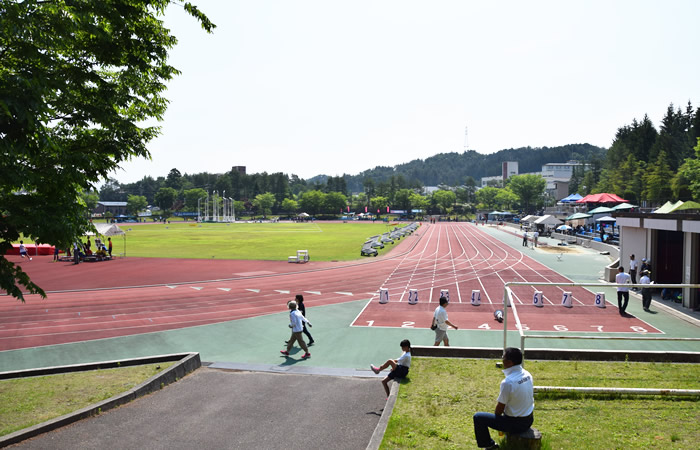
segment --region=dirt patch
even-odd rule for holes
[[[538,245],[538,249],[547,253],[561,253],[574,254],[578,253],[580,254],[585,252],[583,250],[575,246],[560,246],[556,245],[552,246],[546,245]]]

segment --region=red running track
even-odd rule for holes
[[[495,324],[492,313],[502,301],[504,281],[568,281],[567,279],[490,236],[471,224],[438,224],[420,227],[417,232],[401,241],[388,257],[371,258],[352,263],[332,263],[312,262],[299,266],[285,262],[188,260],[131,258],[74,266],[69,263],[51,263],[51,257],[39,257],[20,263],[33,279],[48,292],[48,299],[28,295],[25,305],[10,297],[0,297],[0,351],[160,331],[221,322],[286,311],[286,302],[298,293],[304,293],[307,307],[373,298],[353,325],[388,326],[428,326],[441,289],[448,289],[451,295],[450,320],[462,328],[486,329],[482,324]],[[575,307],[568,310],[557,305],[561,290],[557,288],[544,289],[547,307],[529,313],[533,287],[520,287],[515,290],[521,318],[531,329],[552,330],[551,326],[567,327],[571,331],[607,331],[634,331],[633,326],[659,332],[636,318],[621,318],[613,306],[602,310],[591,306],[591,293],[582,289],[574,290]],[[380,306],[376,301],[381,286],[390,289],[391,303]],[[477,308],[469,304],[472,289],[481,289],[483,305]],[[407,305],[408,288],[419,289],[419,305]]]

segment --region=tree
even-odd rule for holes
[[[660,204],[671,199],[672,193],[670,181],[673,179],[673,174],[667,160],[667,156],[665,152],[661,150],[654,164],[651,164],[644,176],[644,181],[646,185],[645,194],[646,199],[654,203]]]
[[[155,201],[158,206],[162,209],[166,210],[171,209],[177,198],[177,191],[170,187],[164,187],[159,189],[155,196]]]
[[[488,209],[494,209],[497,203],[496,198],[500,190],[501,189],[493,187],[487,186],[475,192],[476,198],[479,203],[484,205]]]
[[[185,211],[193,212],[197,211],[198,206],[201,207],[200,203],[200,199],[207,197],[207,192],[201,188],[187,189],[183,193],[185,204]]]
[[[508,187],[506,188],[500,189],[495,199],[496,202],[501,209],[512,209],[513,205],[521,199]]]
[[[537,199],[544,193],[546,182],[540,175],[525,174],[527,175],[517,175],[509,178],[508,186],[520,199],[526,212],[530,212],[531,204],[536,203]]]
[[[315,190],[303,193],[299,203],[302,210],[307,213],[311,215],[316,215],[321,212],[325,196],[322,192]]]
[[[387,197],[381,196],[376,196],[371,199],[371,207],[369,212],[374,213],[378,210],[377,215],[378,216],[386,211],[387,206],[389,206],[389,201]]]
[[[342,193],[338,192],[331,192],[326,194],[324,199],[323,206],[324,212],[333,214],[345,209],[347,202],[347,198]]]
[[[413,209],[420,209],[424,214],[429,204],[429,202],[427,198],[421,195],[416,193],[412,193],[409,199]]]
[[[674,189],[679,197],[682,190],[687,190],[694,201],[700,201],[700,138],[697,138],[697,144],[694,149],[697,158],[688,158],[679,169],[677,174],[673,182]]]
[[[438,206],[445,211],[452,207],[456,200],[456,195],[454,192],[447,190],[438,190],[433,193],[433,198]]]
[[[81,192],[92,189],[97,182],[104,179],[124,161],[134,157],[148,157],[147,143],[159,134],[158,127],[142,125],[153,119],[161,120],[168,104],[163,95],[167,83],[178,71],[167,63],[168,51],[176,44],[176,39],[158,18],[172,0],[115,0],[108,5],[99,1],[80,1],[0,0],[0,174],[0,272],[0,289],[21,300],[25,299],[19,285],[31,293],[46,295],[21,269],[8,261],[3,255],[20,236],[64,247],[91,227],[86,218],[86,204],[79,199]],[[184,9],[199,20],[205,30],[210,32],[215,26],[195,7],[186,2]],[[51,226],[47,226],[46,217],[54,218]]]
[[[271,210],[275,203],[275,195],[269,192],[262,194],[258,194],[252,202],[253,204],[264,217],[271,213]]]
[[[282,202],[281,206],[282,210],[290,214],[294,213],[297,209],[298,207],[298,203],[293,199],[289,198],[285,198]]]
[[[412,207],[411,200],[411,196],[414,192],[409,189],[399,189],[396,193],[394,197],[394,204],[397,209],[403,210],[410,214]]]
[[[91,212],[95,209],[99,200],[99,194],[95,191],[88,192],[83,192],[81,195],[84,202],[88,211]]]
[[[127,212],[131,215],[136,215],[147,208],[148,204],[145,196],[133,195],[129,195],[127,201]]]

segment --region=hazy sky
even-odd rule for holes
[[[169,61],[183,73],[170,83],[166,96],[171,102],[162,124],[162,135],[149,145],[153,160],[133,160],[113,175],[121,182],[134,182],[146,176],[165,176],[173,167],[184,173],[224,173],[235,165],[246,165],[248,173],[279,171],[307,178],[320,174],[353,174],[378,165],[392,165],[445,152],[464,151],[467,126],[469,148],[484,153],[524,146],[554,146],[583,142],[608,147],[618,128],[647,113],[657,127],[670,102],[684,109],[688,101],[700,106],[700,1],[467,1],[398,1],[192,0],[218,27],[210,36],[181,7],[170,6],[164,20],[180,41]]]

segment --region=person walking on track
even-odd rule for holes
[[[629,288],[625,286],[618,286],[617,289],[618,306],[620,315],[624,317],[629,300]],[[630,284],[631,279],[630,275],[624,272],[624,267],[620,266],[618,270],[618,274],[616,276],[616,284],[620,285],[625,284]]]
[[[297,303],[297,308],[305,318],[306,316],[306,309],[304,303],[304,299],[302,294],[298,294],[295,296],[295,300]],[[308,345],[313,345],[315,341],[308,330],[305,323],[303,323],[303,333],[307,336],[309,340]]]
[[[439,346],[441,341],[443,342],[445,346],[449,346],[449,339],[447,335],[448,325],[453,327],[456,331],[459,328],[448,320],[448,315],[446,309],[449,303],[445,296],[439,298],[439,306],[435,309],[433,321],[433,325],[436,326],[435,330],[435,339],[434,346]]]
[[[289,351],[293,348],[294,343],[298,341],[299,345],[305,352],[301,359],[306,359],[311,356],[307,346],[302,337],[303,323],[307,323],[310,328],[313,325],[305,318],[297,308],[297,304],[296,301],[290,301],[288,305],[290,312],[290,322],[289,327],[293,330],[290,339],[287,344],[286,350],[279,351],[284,355],[288,356],[290,355]]]

